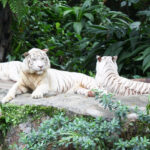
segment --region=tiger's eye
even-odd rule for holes
[[[36,61],[36,59],[34,58],[31,59],[34,61]]]

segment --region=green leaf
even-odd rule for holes
[[[60,23],[58,22],[56,22],[56,29],[59,29],[60,27]]]
[[[91,6],[91,2],[93,1],[90,0],[85,0],[84,5],[83,3],[83,8],[90,7]]]
[[[139,10],[138,15],[145,15],[149,17],[150,15],[150,10],[146,10],[142,11],[140,11]]]
[[[150,55],[149,55],[144,59],[143,64],[143,69],[144,67],[143,72],[145,72],[149,67],[150,69]]]
[[[121,2],[121,7],[122,7],[126,6],[127,2],[126,1],[122,1],[124,2]]]
[[[72,9],[64,11],[63,16],[65,16],[72,12]]]
[[[121,41],[117,42],[109,46],[104,53],[104,55],[107,55],[105,56],[109,55],[113,56],[116,55],[120,55],[118,54],[122,51],[123,47],[123,45],[128,41]]]
[[[147,48],[142,52],[143,56],[142,57],[144,58],[148,55],[150,54],[150,47]]]
[[[6,5],[8,1],[8,0],[1,0],[3,7],[4,9]]]
[[[84,13],[84,17],[85,15],[90,21],[94,21],[94,16],[90,13]]]
[[[104,26],[100,25],[94,25],[90,26],[90,27],[102,30],[107,30],[108,28]]]
[[[115,18],[116,22],[119,23],[120,21],[121,24],[119,25],[123,25],[124,27],[124,25],[129,26],[129,23],[124,20],[119,18]]]
[[[81,22],[74,22],[73,25],[73,27],[76,33],[79,34],[80,34],[83,27]]]
[[[146,64],[143,70],[144,73],[149,67],[150,69],[150,61],[148,64],[147,62],[147,66]]]
[[[73,24],[73,22],[68,22],[70,23],[66,23],[64,27],[64,29],[68,28],[69,26]]]
[[[141,22],[137,21],[138,22],[134,22],[130,24],[130,27],[133,31],[133,29],[137,29],[138,30],[140,26]]]
[[[82,14],[81,9],[80,7],[73,7],[74,13],[76,17],[76,21],[80,21],[81,19],[81,12]]]
[[[119,60],[122,61],[125,59],[126,59],[133,56],[137,54],[145,48],[147,47],[147,45],[143,45],[139,47],[134,50],[130,53],[126,51],[123,52],[120,56]],[[135,61],[138,61],[138,58],[136,58]]]

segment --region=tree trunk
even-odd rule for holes
[[[4,8],[3,7],[1,3],[0,4],[0,61],[5,61],[6,59],[6,55],[10,50],[11,34],[10,28],[12,15],[11,12],[11,11],[8,5]]]

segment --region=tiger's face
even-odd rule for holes
[[[30,73],[34,73],[39,74],[39,75],[44,73],[49,67],[50,69],[50,61],[46,53],[49,50],[45,49],[43,50],[36,48],[32,48],[32,49],[25,53],[24,54],[25,58],[23,62],[25,67],[25,71],[29,72]]]
[[[98,82],[103,81],[103,78],[105,78],[106,71],[108,74],[109,70],[110,70],[115,73],[118,74],[118,67],[116,62],[117,60],[117,56],[106,56],[100,57],[102,56],[97,56],[96,71],[96,79],[100,81]]]

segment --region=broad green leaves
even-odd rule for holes
[[[74,22],[73,25],[73,27],[76,33],[79,34],[80,34],[83,27],[82,23],[80,22]]]
[[[80,35],[83,30],[83,29],[87,29],[88,21],[92,22],[94,21],[94,17],[93,13],[94,15],[93,9],[94,11],[94,7],[89,9],[89,8],[91,5],[91,1],[87,1],[89,0],[85,1],[83,5],[79,7],[80,6],[76,7],[78,6],[71,7],[67,6],[60,6],[61,9],[62,7],[64,11],[63,14],[65,20],[69,20],[70,22],[65,25],[65,28],[67,28],[71,26],[76,33]]]
[[[83,72],[89,72],[89,70],[95,71],[95,55],[118,55],[118,64],[122,74],[133,74],[148,75],[149,70],[150,66],[148,59],[149,59],[149,54],[146,49],[150,46],[150,28],[149,19],[144,22],[140,21],[133,22],[128,16],[121,12],[117,11],[112,11],[107,7],[100,1],[86,0],[77,5],[67,5],[68,1],[60,1],[56,0],[52,2],[48,0],[42,1],[34,0],[30,5],[26,7],[27,11],[27,15],[22,15],[24,16],[20,25],[16,21],[15,17],[15,23],[13,22],[12,28],[13,34],[12,47],[13,51],[8,57],[10,60],[15,59],[21,59],[21,54],[29,49],[33,47],[45,48],[49,48],[49,54],[51,62],[54,67],[59,68],[66,70],[78,71]],[[3,6],[5,6],[7,1],[12,1],[15,6],[11,8],[15,13],[15,9],[22,9],[22,7],[18,7],[18,5],[22,5],[26,6],[25,1],[17,0],[13,1],[11,0],[0,0],[3,1]],[[137,13],[140,15],[144,15],[146,19],[149,18],[149,13],[149,9],[145,9],[147,10]],[[128,0],[126,4],[127,6],[129,1],[130,2],[134,3],[135,1]],[[17,15],[22,13],[16,13]]]
[[[145,72],[149,67],[150,69],[150,47],[148,47],[142,51],[141,54],[141,56],[136,60],[143,60],[143,65],[142,63],[143,67],[143,71]]]

